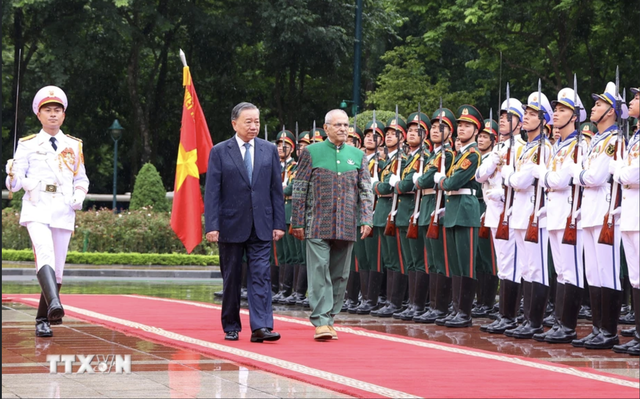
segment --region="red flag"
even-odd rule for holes
[[[171,226],[189,254],[202,241],[202,215],[204,211],[204,205],[200,189],[200,174],[206,173],[210,151],[213,145],[207,124],[195,91],[188,66],[184,66],[183,71],[183,85],[185,89],[180,140],[176,171],[171,219]]]

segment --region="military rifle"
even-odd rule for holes
[[[379,180],[378,170],[379,160],[379,146],[377,136],[376,110],[373,110],[372,125],[372,136],[376,145],[375,149],[374,158],[374,164],[371,177],[375,180]],[[374,211],[377,203],[377,197],[374,193],[373,198],[373,206],[372,208]],[[372,228],[367,237],[373,237],[374,233]]]
[[[485,209],[485,213],[482,214],[481,219],[481,225],[479,229],[479,238],[488,239],[490,238],[491,233],[489,228],[485,226],[485,219],[486,211]],[[490,108],[489,120],[490,125],[490,129],[492,129],[493,116],[492,112],[492,108]]]
[[[439,189],[438,184],[440,182],[435,182],[437,192],[435,208],[431,216],[430,223],[427,230],[426,236],[427,238],[437,240],[439,237],[439,211],[443,204],[442,201],[443,191]],[[444,127],[442,119],[443,113],[442,102],[442,98],[440,98],[439,117],[438,115],[439,125],[439,129],[441,136],[440,162],[439,173],[446,173],[446,165],[445,160],[446,156],[445,145],[447,138],[444,137]]]
[[[8,199],[11,200],[13,199],[13,189],[12,191],[14,177],[13,172],[13,167],[16,149],[18,122],[19,96],[20,85],[21,63],[21,57],[22,49],[19,49],[18,54],[18,66],[16,80],[16,107],[15,111],[14,132],[14,140],[12,150],[12,158],[8,160],[7,165],[8,165],[9,185]]]
[[[422,191],[416,187],[415,198],[414,211],[410,218],[406,237],[410,239],[418,239],[418,223],[420,204],[422,195]],[[418,107],[418,133],[420,136],[420,159],[418,173],[422,173],[424,166],[425,150],[424,141],[425,131],[422,127],[421,122],[421,106],[419,102]]]
[[[543,189],[540,178],[534,180],[535,200],[534,207],[530,216],[529,223],[525,235],[525,241],[536,243],[539,241],[539,220],[538,212],[540,209],[544,200],[543,193]],[[539,126],[539,138],[538,143],[537,156],[534,162],[537,166],[543,161],[542,158],[544,156],[543,147],[545,146],[544,135],[544,122],[545,120],[543,107],[542,106],[541,79],[539,79],[538,86],[538,104],[539,108],[538,112]]]
[[[509,215],[506,213],[510,210],[513,200],[513,192],[512,187],[505,182],[505,193],[503,210],[500,216],[499,223],[497,228],[495,237],[496,239],[509,240]],[[512,116],[510,110],[510,94],[509,85],[508,81],[506,85],[507,109],[507,119],[509,126],[510,132],[509,147],[506,155],[507,165],[512,165],[514,156],[513,152],[514,142],[512,123]]]
[[[581,186],[572,183],[571,203],[572,207],[571,213],[568,217],[563,235],[562,243],[568,245],[577,245],[577,213],[581,206],[582,190]],[[574,102],[575,128],[577,132],[577,136],[572,158],[576,165],[580,165],[582,161],[582,152],[581,145],[583,136],[580,127],[580,108],[577,102],[577,78],[574,73]]]
[[[392,207],[387,219],[387,223],[384,231],[384,235],[389,236],[396,236],[396,230],[395,217],[397,212],[398,196],[397,189],[393,188],[394,192],[392,202]],[[401,178],[402,168],[402,148],[400,144],[400,135],[401,133],[398,128],[398,122],[399,116],[398,111],[398,107],[396,104],[395,115],[395,129],[397,140],[397,147],[396,156],[395,171],[392,171],[399,179]],[[393,169],[393,164],[390,169],[391,170]]]

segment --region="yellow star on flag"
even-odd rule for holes
[[[198,168],[196,164],[197,158],[197,149],[194,148],[193,150],[187,152],[180,142],[178,157],[176,173],[176,180],[177,184],[176,191],[178,191],[187,177],[188,176],[192,176],[199,180]]]

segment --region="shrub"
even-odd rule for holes
[[[152,254],[130,253],[86,253],[71,251],[67,255],[66,263],[71,264],[114,265],[187,265],[210,266],[219,264],[219,256],[192,255],[182,254]],[[2,260],[7,261],[34,261],[33,251],[29,249],[18,250],[2,249]]]
[[[166,212],[170,211],[170,204],[166,197],[166,193],[160,176],[156,168],[150,163],[146,163],[139,172],[136,177],[133,191],[131,196],[130,209],[135,210],[151,206],[155,211]]]

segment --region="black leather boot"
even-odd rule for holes
[[[280,280],[279,279],[279,268],[280,267],[273,264],[270,266],[271,284],[271,289],[273,293],[272,302],[278,294],[280,290],[279,285]]]
[[[347,298],[345,302],[346,306],[346,311],[355,315],[357,306],[359,305],[360,285],[360,279],[359,272],[352,271],[349,276]]]
[[[402,303],[407,289],[408,281],[408,276],[404,275],[400,272],[393,272],[392,282],[393,280],[390,302],[388,306],[375,312],[377,317],[386,318],[392,317],[394,313],[399,312],[402,308]]]
[[[49,337],[53,336],[47,316],[48,307],[45,299],[43,294],[41,293],[39,304],[37,311],[36,318],[35,333],[36,337]]]
[[[360,289],[362,297],[362,303],[363,303],[369,299],[368,293],[369,287],[370,272],[361,270],[359,271],[360,283]]]
[[[471,310],[472,315],[476,313],[481,307],[483,303],[484,295],[485,273],[478,271],[476,274],[476,286],[475,299],[473,303],[472,312]],[[474,317],[476,316],[471,316]]]
[[[600,287],[589,286],[589,290],[590,302],[592,318],[592,332],[588,335],[580,339],[576,339],[571,342],[571,345],[575,347],[584,347],[585,343],[591,340],[600,334],[601,325],[602,303],[602,288]]]
[[[50,325],[61,325],[63,324],[63,320],[61,317],[61,319],[50,321],[49,322]],[[57,288],[58,294],[58,296],[61,290],[61,284],[57,284]]]
[[[555,295],[553,310],[548,316],[543,319],[543,325],[547,327],[556,327],[561,316],[562,308],[562,302],[564,299],[564,292],[565,284],[557,282],[555,285]]]
[[[570,343],[578,337],[575,329],[577,325],[578,315],[581,305],[583,292],[582,288],[569,284],[563,284],[564,293],[562,300],[557,296],[556,312],[560,314],[556,326],[544,335],[544,342],[553,343]],[[557,308],[561,303],[563,308]]]
[[[534,281],[531,285],[531,297],[529,307],[528,324],[524,326],[518,331],[514,331],[512,337],[520,339],[531,339],[534,334],[545,332],[542,323],[545,313],[550,287]]]
[[[60,320],[64,315],[64,310],[60,302],[58,292],[55,273],[54,269],[48,265],[44,265],[37,273],[37,278],[41,287],[45,300],[48,306],[47,318],[50,322]]]
[[[471,327],[472,325],[471,311],[476,290],[477,281],[475,279],[468,277],[460,277],[460,286],[458,306],[458,312],[452,319],[447,321],[444,326],[454,328]]]
[[[615,345],[619,344],[619,338],[617,334],[618,321],[622,298],[622,291],[614,290],[606,287],[602,287],[602,302],[601,327],[600,334],[590,340],[585,342],[585,348],[592,349],[611,349]]]
[[[461,280],[462,280],[461,276],[451,276],[452,284],[452,297],[452,309],[447,308],[448,314],[444,317],[435,320],[436,325],[444,326],[446,322],[454,318],[458,311],[459,302],[460,296]]]
[[[396,313],[394,313],[392,317],[396,319],[407,320],[412,320],[414,316],[415,312],[415,293],[417,277],[417,271],[408,271],[407,274],[408,283],[407,288],[409,295],[409,303],[406,309]]]
[[[381,312],[386,314],[391,303],[391,297],[393,293],[394,272],[387,268],[385,275],[386,275],[386,294],[388,299],[385,305],[378,309],[370,312],[370,316],[379,317],[379,313]],[[398,307],[394,306],[393,309],[394,312],[398,311]]]
[[[483,283],[484,287],[482,291],[482,296],[480,304],[481,305],[474,309],[473,308],[471,316],[475,318],[489,317],[489,314],[493,312],[493,309],[496,302],[496,294],[498,287],[499,280],[498,277],[490,274],[485,274]],[[480,281],[477,283],[480,284]]]
[[[447,315],[447,311],[450,300],[452,288],[452,279],[445,276],[445,275],[437,273],[430,278],[430,294],[432,298],[432,310],[418,317],[414,317],[414,321],[418,323],[429,324],[435,323],[436,320],[444,317]]]
[[[293,291],[294,265],[290,264],[286,264],[280,267],[282,285],[281,283],[281,291],[282,295],[277,301],[277,303],[282,304],[286,304],[287,298],[291,295]],[[271,302],[274,302],[273,298]]]
[[[490,325],[486,327],[486,332],[494,334],[503,334],[507,329],[511,329],[517,327],[516,318],[519,305],[519,298],[520,284],[509,280],[500,280],[501,297],[500,306],[503,307],[501,315],[503,316],[497,321],[498,323],[494,325]]]
[[[585,276],[584,281],[584,289],[585,295],[583,295],[583,300],[581,308],[579,312],[578,319],[592,320],[590,287]]]
[[[380,292],[380,288],[382,283],[382,278],[383,274],[379,272],[374,270],[369,273],[368,291],[367,295],[368,299],[365,301],[357,308],[356,313],[362,315],[368,314],[372,311],[376,310],[378,302],[378,297]]]
[[[426,312],[426,301],[429,294],[430,288],[430,275],[426,273],[421,272],[417,272],[416,277],[415,296],[414,313],[411,318],[405,317],[401,319],[407,321],[413,320],[413,318],[421,315]]]
[[[523,305],[522,309],[524,318],[522,324],[512,329],[505,330],[504,335],[511,337],[515,333],[519,332],[520,330],[524,329],[528,326],[529,322],[529,316],[532,298],[532,283],[527,281],[523,281],[521,285],[523,298]]]

